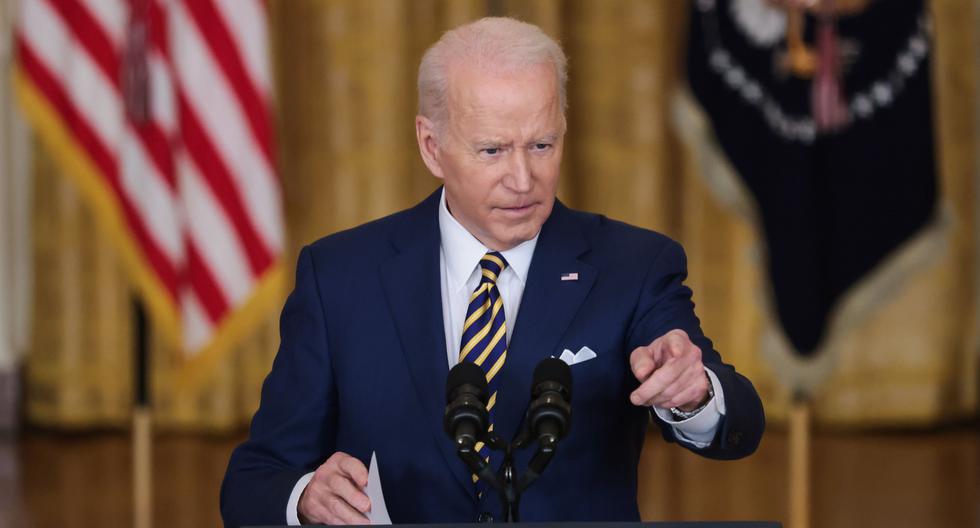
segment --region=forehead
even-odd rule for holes
[[[560,126],[562,118],[556,76],[553,66],[545,63],[516,68],[504,69],[482,68],[478,65],[458,64],[449,70],[449,88],[448,115],[450,122],[457,126],[464,125],[468,128],[505,129],[521,129],[533,134]]]

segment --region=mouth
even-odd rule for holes
[[[515,217],[521,217],[530,214],[532,210],[536,207],[537,203],[530,203],[528,204],[521,205],[510,207],[498,207],[497,209],[505,214],[505,215]]]

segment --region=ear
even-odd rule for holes
[[[433,175],[439,179],[443,179],[443,173],[439,161],[439,145],[435,127],[433,122],[428,118],[421,115],[417,115],[415,121],[416,135],[419,148],[422,159],[426,166]]]

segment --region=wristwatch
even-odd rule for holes
[[[693,417],[703,410],[711,401],[714,396],[713,386],[710,377],[705,374],[708,379],[708,390],[706,396],[696,408],[690,411],[685,411],[675,407],[668,408],[671,414],[677,421],[685,420]]]

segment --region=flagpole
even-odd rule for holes
[[[152,528],[152,417],[150,403],[148,338],[148,318],[142,300],[137,297],[134,301],[135,327],[134,354],[135,372],[132,438],[133,458],[133,528]],[[148,55],[150,34],[149,19],[149,0],[134,0],[130,2],[122,58],[123,66],[120,77],[127,120],[135,127],[143,127],[151,122]]]
[[[133,500],[133,528],[152,528],[152,417],[150,405],[148,338],[146,312],[141,301],[137,299],[134,303],[135,325],[134,353],[135,364],[134,389],[135,387],[132,434]]]
[[[798,392],[793,399],[790,412],[789,447],[789,528],[810,528],[810,439],[811,432],[810,413],[810,402],[808,396]]]

